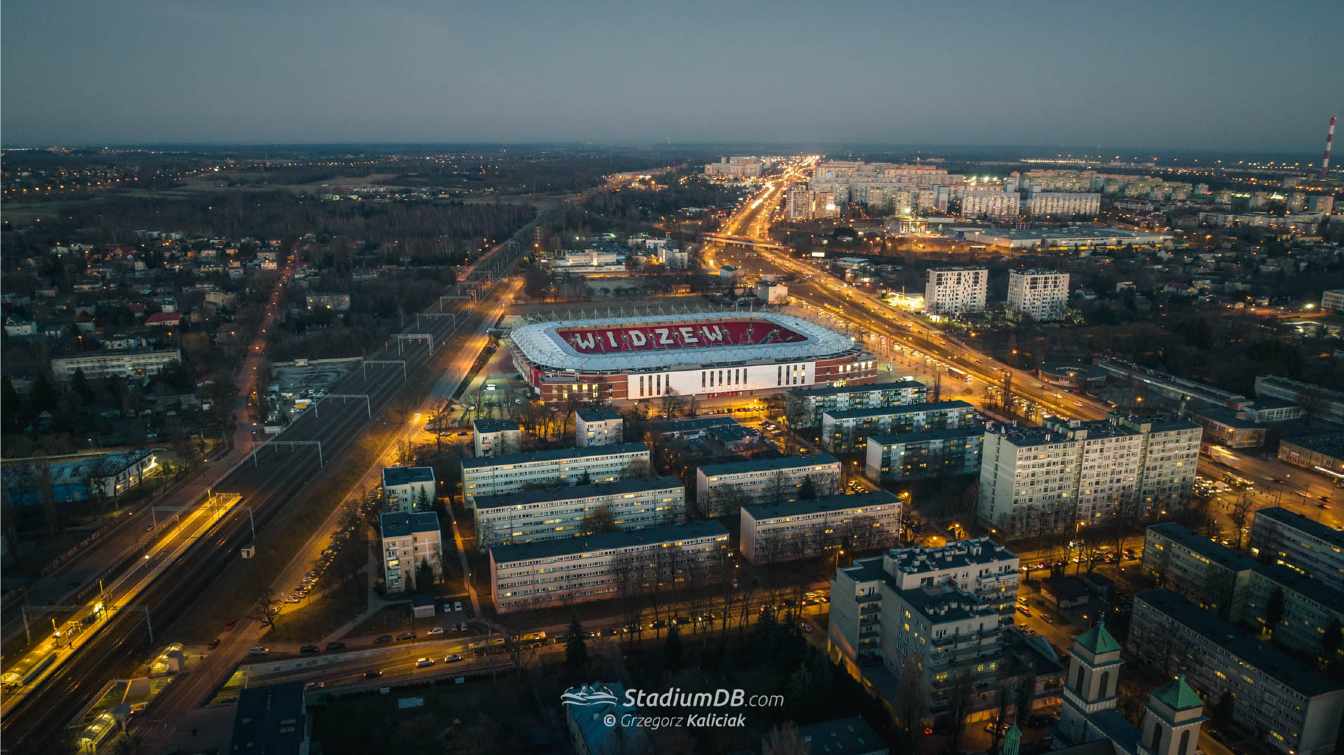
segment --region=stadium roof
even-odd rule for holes
[[[514,329],[511,334],[512,343],[533,363],[547,368],[588,372],[629,372],[684,366],[805,361],[841,354],[857,348],[855,342],[849,337],[797,317],[773,313],[714,312],[710,313],[603,318],[530,324]],[[764,321],[798,333],[804,340],[790,343],[764,343],[752,345],[724,345],[645,351],[625,351],[613,353],[581,354],[558,334],[560,330],[590,328],[607,326],[672,325],[745,320]]]

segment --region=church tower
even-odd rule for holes
[[[1086,719],[1092,714],[1116,707],[1119,671],[1121,664],[1121,647],[1105,627],[1104,620],[1098,622],[1092,629],[1076,638],[1070,648],[1068,665],[1063,694],[1063,704],[1057,733],[1071,744],[1082,743],[1086,738]]]
[[[1206,719],[1202,714],[1202,702],[1197,693],[1180,677],[1150,695],[1141,724],[1138,755],[1195,755],[1201,724]]]

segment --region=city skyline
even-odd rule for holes
[[[817,7],[767,14],[760,8],[616,11],[597,3],[465,10],[405,1],[320,15],[316,5],[233,5],[225,12],[200,3],[142,0],[109,10],[72,4],[9,2],[3,33],[3,124],[6,147],[56,144],[474,143],[700,143],[739,141],[1163,149],[1203,149],[1311,154],[1318,149],[1342,88],[1328,32],[1341,21],[1338,7],[1320,1],[1272,8],[1244,3],[1165,8],[1143,3],[1121,19],[1087,7],[1057,8],[1041,2],[994,9],[855,7],[840,15]],[[1255,50],[1293,50],[1292,57],[1243,54]]]

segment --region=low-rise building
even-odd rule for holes
[[[431,570],[435,583],[443,579],[443,549],[441,532],[437,513],[432,511],[418,512],[389,512],[380,515],[380,522],[385,590],[391,594],[428,587],[424,585],[417,585],[418,573],[424,566]]]
[[[620,530],[631,530],[682,522],[685,518],[685,486],[679,479],[671,477],[625,479],[603,484],[526,490],[506,495],[478,497],[474,509],[477,547],[483,551],[490,547],[569,538],[586,534],[584,521],[604,508],[611,526]]]
[[[382,483],[385,510],[406,512],[433,509],[437,500],[437,489],[433,467],[423,466],[421,467],[384,467],[382,474]]]
[[[492,593],[498,613],[643,595],[656,590],[669,590],[685,586],[689,578],[703,585],[718,581],[723,571],[721,564],[729,544],[729,532],[716,522],[700,520],[680,525],[663,526],[627,532],[603,533],[579,538],[494,547],[489,550]]]
[[[264,753],[268,755],[307,755],[310,747],[310,719],[307,715],[304,682],[297,681],[243,688],[239,691],[230,739],[232,753]]]
[[[515,420],[495,419],[475,419],[473,423],[473,449],[475,458],[489,458],[520,453],[522,446],[522,434],[519,423]]]
[[[916,380],[902,380],[894,383],[815,387],[790,391],[788,398],[791,421],[798,428],[820,427],[824,412],[866,408],[886,407],[927,402],[928,386]]]
[[[576,408],[575,431],[576,446],[580,447],[605,446],[623,442],[623,420],[620,414],[609,407],[597,406]]]
[[[914,480],[924,478],[978,474],[980,468],[984,429],[976,426],[886,434],[868,436],[865,458],[865,475],[874,482]]]
[[[502,455],[490,458],[462,459],[463,494],[468,508],[473,508],[476,497],[514,493],[527,488],[579,484],[597,484],[644,475],[650,468],[649,449],[642,443],[623,443],[606,446],[568,449],[558,449]]]
[[[1269,375],[1256,376],[1254,386],[1256,397],[1277,399],[1293,403],[1308,411],[1311,415],[1330,419],[1337,422],[1344,422],[1344,391],[1279,376]]]
[[[848,549],[860,551],[891,546],[899,535],[902,506],[897,496],[884,490],[853,495],[839,495],[787,503],[743,505],[740,512],[739,549],[745,558],[754,563],[767,563],[811,558],[826,552]]]
[[[1344,433],[1335,432],[1285,438],[1281,440],[1277,456],[1281,461],[1301,467],[1318,471],[1326,471],[1339,479],[1344,475]]]
[[[1344,289],[1323,290],[1320,307],[1323,311],[1332,312],[1344,313]]]
[[[1344,685],[1326,679],[1313,669],[1232,624],[1196,607],[1173,591],[1159,589],[1141,592],[1134,598],[1127,650],[1132,656],[1165,674],[1184,673],[1191,686],[1206,700],[1219,701],[1227,692],[1233,704],[1233,720],[1263,743],[1285,754],[1324,755],[1334,752],[1344,716]]]
[[[1201,404],[1188,409],[1187,414],[1203,427],[1204,437],[1211,442],[1233,448],[1258,448],[1264,444],[1267,431],[1265,426],[1239,412],[1219,406]]]
[[[883,407],[840,410],[829,410],[823,413],[821,427],[821,445],[833,453],[866,452],[869,436],[955,428],[977,427],[980,423],[979,416],[968,402],[957,400]]]
[[[735,515],[741,505],[756,503],[779,503],[798,500],[801,487],[809,480],[815,496],[828,496],[839,488],[841,476],[840,461],[827,454],[812,454],[747,460],[704,465],[696,470],[696,502],[703,516]]]
[[[177,349],[153,351],[110,351],[92,352],[51,359],[51,371],[57,380],[66,381],[72,378],[76,372],[81,372],[87,380],[114,378],[142,378],[158,374],[171,366],[181,362],[181,352]]]
[[[1250,550],[1252,554],[1303,573],[1337,590],[1344,590],[1344,530],[1336,529],[1284,508],[1264,508],[1255,512],[1250,535]]]

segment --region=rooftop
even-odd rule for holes
[[[261,755],[296,755],[305,749],[302,745],[306,737],[306,715],[304,697],[304,684],[299,681],[267,686],[245,688],[239,692],[231,740],[231,752]]]
[[[809,388],[794,389],[791,393],[804,398],[822,397],[846,394],[891,390],[927,390],[927,385],[915,380],[901,380],[895,382],[885,383],[836,386],[832,385]]]
[[[809,500],[800,500],[796,502],[776,504],[750,504],[742,506],[741,510],[746,512],[757,521],[815,513],[840,511],[862,507],[895,504],[900,502],[895,494],[885,491],[872,491],[853,495],[835,495]]]
[[[576,409],[576,415],[585,422],[593,422],[617,420],[623,419],[620,414],[610,407],[604,406],[586,406]]]
[[[469,469],[566,460],[602,456],[642,453],[647,454],[649,449],[642,443],[621,443],[598,446],[553,449],[502,455],[497,457],[473,458],[462,458],[461,463],[464,469]]]
[[[997,608],[991,605],[982,598],[947,584],[936,586],[923,586],[911,589],[893,589],[909,604],[932,623],[941,623],[958,621],[997,613]]]
[[[435,479],[432,467],[423,466],[419,467],[384,467],[382,477],[384,487],[397,486],[418,483],[433,483]]]
[[[1179,675],[1175,681],[1152,693],[1156,699],[1174,710],[1185,710],[1198,707],[1202,707],[1203,703],[1198,694],[1186,683],[1184,675]]]
[[[639,530],[595,534],[584,537],[492,547],[490,551],[492,560],[497,563],[508,563],[615,549],[666,543],[673,543],[710,537],[727,539],[729,533],[720,523],[710,520],[701,520],[686,523],[653,527]]]
[[[886,553],[886,561],[894,573],[913,574],[960,568],[972,565],[994,563],[1018,558],[1014,553],[988,537],[983,537],[953,542],[939,548],[893,548]]]
[[[974,425],[973,427],[945,428],[897,433],[884,433],[867,436],[869,441],[882,445],[897,445],[924,441],[943,440],[984,435],[985,429]]]
[[[657,477],[655,478],[635,478],[619,480],[611,483],[556,487],[526,490],[516,493],[504,495],[483,496],[476,499],[477,510],[532,504],[537,503],[570,500],[582,498],[669,489],[683,489],[683,483],[676,477]]]
[[[1325,433],[1286,438],[1283,441],[1313,452],[1336,458],[1344,458],[1344,431],[1334,433]]]
[[[1330,681],[1314,670],[1270,645],[1257,639],[1245,631],[1190,603],[1176,593],[1163,589],[1142,591],[1134,597],[1136,603],[1144,603],[1227,650],[1248,665],[1273,678],[1302,695],[1310,697],[1344,688],[1341,684]]]
[[[1195,533],[1183,525],[1175,522],[1165,522],[1151,525],[1148,529],[1199,554],[1210,561],[1226,569],[1239,572],[1253,570],[1258,563],[1253,559],[1230,549],[1202,535]]]
[[[798,732],[801,739],[807,743],[808,751],[814,755],[863,755],[877,751],[885,751],[887,747],[886,743],[870,725],[860,716],[820,722],[799,727]]]
[[[838,460],[829,454],[823,453],[744,460],[703,465],[699,466],[699,473],[710,478],[721,475],[734,474],[746,472],[794,469],[834,464],[838,466]]]
[[[884,407],[876,407],[839,410],[828,410],[823,414],[835,420],[852,419],[910,414],[932,411],[945,411],[961,409],[967,411],[973,411],[973,406],[964,401],[954,400],[925,403],[907,404]]]
[[[1332,544],[1337,547],[1344,548],[1344,530],[1336,529],[1300,514],[1281,507],[1259,509],[1255,514],[1256,522],[1262,517],[1296,529],[1312,537]]]
[[[685,433],[701,431],[714,427],[727,426],[738,424],[736,420],[729,416],[705,416],[679,419],[656,421],[651,426],[651,433],[657,435],[671,433]]]
[[[439,521],[437,512],[431,511],[421,512],[387,512],[380,514],[380,529],[382,538],[407,536],[415,532],[439,532]]]
[[[516,420],[504,419],[498,419],[478,418],[473,421],[473,428],[476,433],[490,433],[506,431],[517,431],[521,428],[519,424]]]
[[[1104,621],[1100,621],[1084,633],[1075,638],[1074,642],[1090,652],[1095,655],[1121,651],[1121,647],[1110,632],[1106,629]]]

